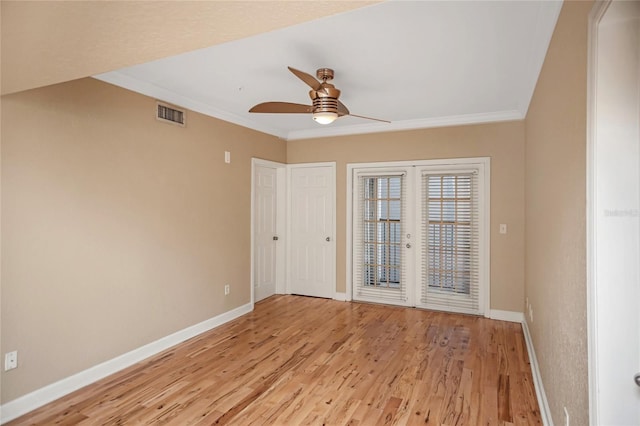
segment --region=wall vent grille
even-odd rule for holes
[[[156,118],[160,121],[178,125],[184,127],[186,123],[186,111],[182,110],[176,108],[157,101]]]

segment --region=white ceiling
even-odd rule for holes
[[[296,139],[520,119],[524,118],[562,5],[561,1],[478,1],[390,1],[283,29],[95,76],[99,79],[179,106],[286,139]],[[255,104],[268,101],[281,101],[310,104],[309,87],[287,70],[288,65],[315,75],[316,68],[327,67],[335,69],[334,85],[342,91],[340,100],[355,114],[390,120],[389,124],[347,116],[325,126],[317,124],[306,114],[251,114],[247,111]]]

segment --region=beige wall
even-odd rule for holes
[[[220,0],[190,1],[19,1],[2,0],[2,30],[0,39],[2,44],[2,95],[89,76],[261,33],[361,7],[378,1],[298,1],[226,1]]]
[[[346,291],[346,167],[347,163],[469,157],[491,157],[491,309],[522,312],[524,294],[524,122],[511,122],[364,135],[292,141],[288,142],[287,163],[335,161],[337,165],[336,243],[337,249],[337,291],[342,292]],[[508,234],[504,235],[497,233],[500,222],[508,224]]]
[[[2,309],[1,334],[3,350],[19,350],[20,368],[2,373],[3,403],[250,301],[250,160],[253,156],[285,162],[286,144],[276,138],[188,111],[186,129],[155,120],[155,100],[91,79],[85,79],[2,97]],[[224,150],[232,151],[232,164],[224,164]],[[223,284],[231,284],[231,295],[223,296]]]
[[[571,419],[571,424],[588,425],[588,381],[586,315],[586,224],[585,220],[586,208],[586,83],[587,61],[587,24],[592,2],[582,1],[570,1],[564,3],[534,95],[525,123],[526,135],[526,239],[526,294],[533,308],[533,321],[528,320],[545,388],[554,422],[559,425],[564,422],[563,406],[567,406]]]

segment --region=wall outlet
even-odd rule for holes
[[[17,368],[18,364],[18,356],[17,351],[13,351],[5,354],[5,361],[4,370],[6,371]]]
[[[566,426],[570,426],[570,419],[568,411],[566,407],[564,407],[565,425]]]
[[[502,234],[506,234],[507,232],[507,224],[500,224],[499,227],[499,233]]]
[[[224,293],[225,295],[229,295],[230,293],[230,287],[228,284],[224,286]]]

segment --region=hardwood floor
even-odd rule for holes
[[[214,424],[337,425],[384,425],[388,424],[459,425],[525,425],[542,424],[521,326],[517,324],[476,317],[405,308],[344,302],[295,296],[274,296],[256,305],[255,311],[56,401],[13,421],[10,425],[34,424],[101,425],[143,424],[210,425]]]

